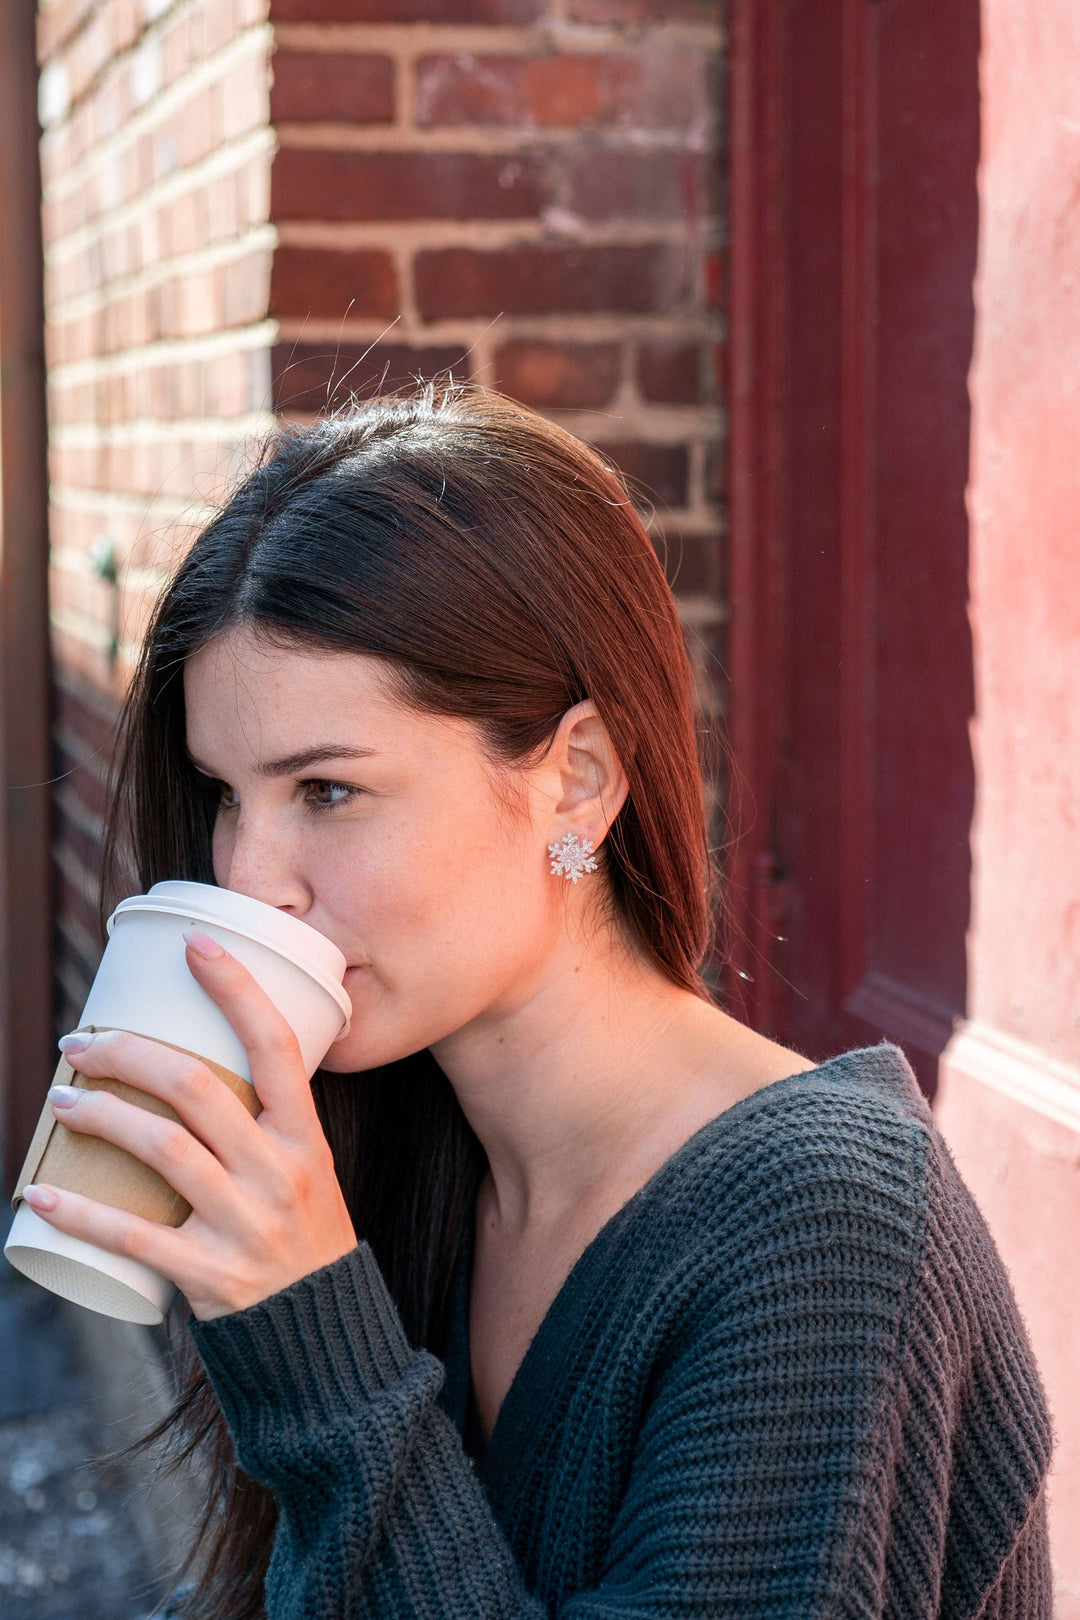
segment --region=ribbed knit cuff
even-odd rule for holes
[[[287,1420],[302,1412],[308,1422],[356,1412],[361,1403],[396,1384],[422,1353],[410,1348],[399,1316],[369,1245],[363,1240],[352,1251],[250,1307],[209,1320],[189,1322],[193,1340],[233,1433],[245,1429],[253,1418],[260,1427],[275,1411]]]

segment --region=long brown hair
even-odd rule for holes
[[[215,636],[240,625],[278,647],[373,653],[393,666],[401,700],[425,712],[471,719],[491,764],[508,773],[541,756],[568,706],[592,698],[626,772],[630,791],[603,845],[602,883],[610,916],[673,983],[711,1000],[700,966],[717,935],[703,778],[714,762],[694,692],[682,627],[661,563],[621,478],[599,455],[561,428],[504,398],[473,387],[428,385],[411,396],[382,398],[303,429],[279,427],[266,442],[258,460],[190,549],[156,606],[119,722],[115,785],[105,833],[102,921],[119,897],[169,877],[214,882],[210,847],[218,792],[186,759],[182,670],[186,659]],[[445,1076],[427,1051],[357,1076],[316,1070],[311,1086],[356,1233],[371,1244],[412,1343],[441,1354],[451,1270],[487,1159]],[[113,1458],[126,1458],[168,1436],[167,1468],[196,1455],[208,1479],[207,1506],[178,1579],[199,1570],[184,1612],[197,1620],[254,1620],[264,1614],[262,1588],[277,1519],[274,1496],[239,1469],[221,1411],[178,1309],[166,1319],[178,1401],[158,1425]]]

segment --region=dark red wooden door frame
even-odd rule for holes
[[[978,137],[978,0],[942,9],[928,0],[731,0],[730,548],[729,733],[733,752],[730,815],[736,838],[729,855],[727,1002],[752,1025],[817,1057],[885,1037],[899,1041],[931,1093],[939,1054],[964,1006],[970,815],[974,784],[966,726],[971,707],[970,630],[966,620],[967,367],[971,352]]]
[[[736,834],[728,858],[727,922],[731,960],[724,980],[729,1002],[756,1029],[776,1033],[774,945],[783,921],[775,865],[776,831],[773,821],[780,665],[781,623],[779,547],[784,463],[780,403],[783,368],[783,277],[780,272],[783,236],[783,59],[780,7],[755,0],[732,0],[730,15],[730,428],[729,676],[732,692],[728,728],[733,757],[729,784],[731,824]]]

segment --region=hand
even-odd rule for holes
[[[247,1308],[356,1248],[357,1240],[317,1113],[294,1032],[246,968],[214,942],[196,933],[187,947],[187,965],[197,981],[221,1008],[244,1045],[262,1112],[256,1120],[207,1065],[144,1037],[120,1032],[96,1034],[85,1051],[64,1053],[72,1067],[88,1077],[116,1077],[169,1103],[183,1123],[171,1121],[102,1090],[81,1090],[73,1107],[53,1106],[55,1117],[71,1129],[95,1134],[119,1145],[156,1170],[191,1206],[191,1214],[175,1229],[57,1187],[42,1188],[56,1198],[48,1210],[30,1194],[30,1206],[57,1228],[107,1250],[136,1259],[175,1283],[201,1321]],[[221,952],[212,960],[195,948],[199,940]]]

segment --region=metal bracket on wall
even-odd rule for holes
[[[90,553],[91,567],[96,576],[111,587],[111,610],[110,643],[108,653],[111,662],[116,660],[120,643],[120,621],[119,580],[115,541],[104,533],[93,542]]]

